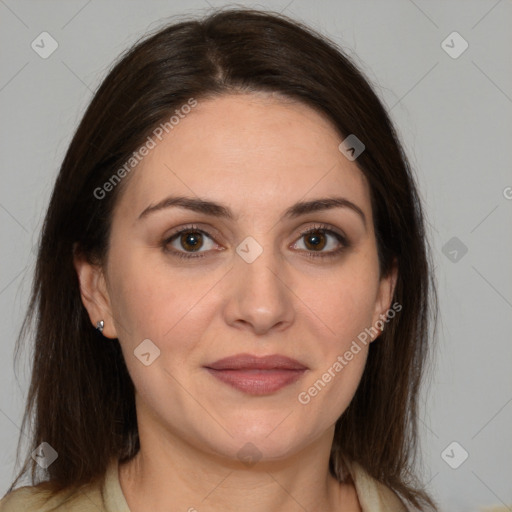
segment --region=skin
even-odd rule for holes
[[[397,274],[380,277],[368,183],[361,171],[338,150],[341,138],[327,119],[306,105],[269,94],[225,95],[200,102],[143,160],[129,178],[114,211],[108,259],[102,268],[77,257],[75,261],[83,300],[94,326],[100,318],[105,320],[104,336],[119,339],[135,389],[141,450],[133,460],[119,467],[120,484],[132,512],[167,510],[282,512],[304,510],[349,512],[361,510],[353,484],[337,482],[329,473],[328,462],[336,421],[348,406],[359,384],[370,345],[365,347],[305,406],[296,397],[315,383],[349,347],[358,334],[376,322],[390,307]],[[258,355],[281,354],[296,359],[308,367],[300,381],[265,396],[250,396],[212,377],[202,366],[240,352]],[[138,219],[142,211],[171,195],[199,197],[221,203],[233,211],[234,221],[175,207],[163,209]],[[211,235],[202,237],[202,259],[181,259],[164,250],[165,239],[191,222]],[[282,213],[295,202],[342,195],[363,210],[367,224],[350,208],[336,208],[285,219]],[[351,244],[334,257],[307,257],[307,253],[328,253],[344,246],[331,234],[324,235],[326,245],[316,250],[300,232],[322,224],[346,235]],[[160,356],[146,367],[133,353],[144,339],[149,339],[160,349]],[[264,251],[249,264],[235,250],[248,235],[254,238]],[[248,442],[257,447],[260,459],[250,467],[238,459],[237,452]],[[196,254],[177,237],[167,245],[168,249]]]

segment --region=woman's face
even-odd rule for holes
[[[339,151],[340,137],[326,119],[305,105],[260,94],[225,96],[202,101],[154,147],[131,174],[114,211],[108,259],[102,273],[90,266],[78,266],[83,290],[93,282],[84,299],[94,325],[101,317],[105,320],[104,335],[118,338],[137,393],[137,411],[142,428],[186,441],[200,450],[233,458],[255,449],[262,459],[276,459],[292,455],[326,434],[332,435],[332,427],[351,401],[363,372],[369,344],[358,342],[359,352],[353,345],[389,308],[394,285],[393,276],[381,280],[368,186],[361,171]],[[296,360],[305,370],[254,368],[242,360],[239,369],[208,370],[216,361],[241,354],[256,356],[279,355]],[[346,206],[321,207],[321,203],[302,204],[342,197]],[[177,197],[190,199],[189,208],[170,203]],[[189,234],[176,234],[188,228]]]

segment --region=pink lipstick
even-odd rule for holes
[[[308,368],[296,360],[280,355],[272,355],[261,357],[254,356],[250,354],[240,354],[225,358],[204,366],[212,375],[221,381],[243,392],[253,395],[263,395],[275,392],[297,381],[305,372]]]

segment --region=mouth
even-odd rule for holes
[[[248,354],[241,354],[226,358],[204,366],[210,374],[222,382],[250,395],[265,395],[273,393],[299,380],[308,369],[306,366],[295,360],[281,355],[274,355],[259,357]]]

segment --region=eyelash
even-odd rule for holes
[[[320,233],[334,236],[343,246],[333,251],[325,252],[305,251],[306,257],[317,258],[331,258],[337,256],[346,249],[350,247],[350,243],[345,236],[331,229],[326,225],[319,224],[308,228],[300,232],[298,239],[312,233]],[[173,256],[184,259],[196,259],[203,258],[208,251],[204,251],[199,253],[189,253],[168,248],[168,245],[178,236],[184,233],[191,232],[197,232],[205,235],[212,239],[214,238],[206,231],[195,225],[189,225],[174,233],[161,242],[163,250]]]

